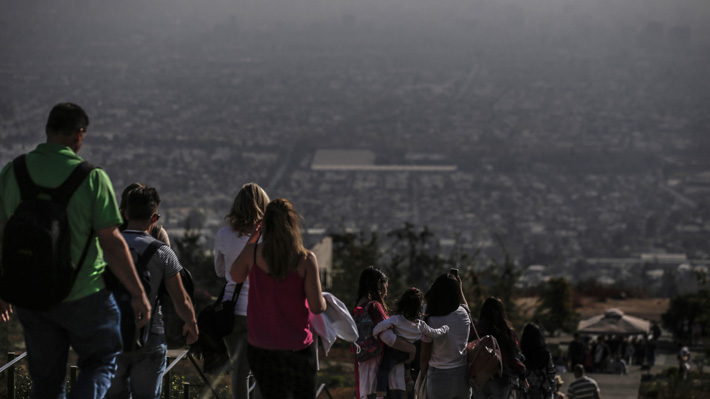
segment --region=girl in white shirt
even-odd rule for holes
[[[440,328],[434,329],[421,320],[424,295],[419,289],[413,287],[403,293],[397,304],[396,314],[385,320],[377,324],[373,329],[373,335],[377,336],[389,328],[393,328],[394,333],[412,343],[420,339],[424,335],[431,338],[437,338],[447,333],[449,329],[448,325],[444,325]],[[388,376],[390,372],[397,364],[405,361],[409,358],[409,354],[386,346],[383,359],[379,367],[377,374],[377,398],[384,397],[388,386]]]
[[[247,243],[257,241],[260,235],[259,231],[266,207],[270,200],[268,196],[262,188],[255,183],[249,183],[242,186],[225,218],[228,226],[220,229],[216,236],[215,243],[215,270],[218,277],[224,277],[227,281],[223,301],[232,301],[237,285],[230,276],[229,269]],[[228,349],[232,371],[231,376],[232,389],[234,399],[248,398],[248,375],[250,370],[246,354],[247,332],[247,324],[246,317],[249,283],[247,279],[239,291],[234,308],[235,319],[232,333],[223,338]]]

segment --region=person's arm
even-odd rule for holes
[[[373,329],[373,336],[377,337],[378,336],[383,332],[393,326],[395,318],[394,317],[390,317],[390,318],[384,320],[376,324],[374,328]]]
[[[131,295],[131,303],[136,319],[136,324],[139,328],[145,326],[148,322],[151,316],[151,306],[135,269],[128,247],[116,226],[112,226],[98,230],[97,235],[106,260],[110,269]]]
[[[415,356],[416,352],[416,348],[414,344],[401,337],[396,335],[392,329],[388,329],[379,334],[378,338],[384,343],[389,346],[400,351],[409,353],[409,358],[404,363],[411,363]]]
[[[0,301],[0,321],[4,322],[8,322],[10,319],[10,315],[13,313],[11,305],[1,300]]]
[[[193,306],[187,293],[185,290],[179,273],[164,280],[165,286],[179,316],[185,323],[183,329],[183,335],[186,336],[186,340],[187,344],[192,344],[196,342],[198,338],[198,328],[195,314]]]
[[[261,232],[262,222],[260,221],[253,226],[252,227],[247,233],[249,236],[248,243],[254,243],[258,242],[258,241],[261,236]]]
[[[235,283],[240,283],[244,282],[247,278],[254,258],[254,252],[256,249],[256,244],[247,244],[233,263],[230,267],[229,273]]]
[[[471,314],[470,309],[467,302],[463,289],[462,281],[460,276],[458,274],[454,276],[457,279],[459,287],[459,293],[460,305],[466,309],[469,314],[470,317]]]
[[[317,261],[315,254],[309,251],[307,257],[301,262],[305,262],[305,271],[304,280],[306,297],[311,313],[315,314],[319,314],[325,311],[327,307],[326,301],[322,294],[322,290]]]
[[[2,322],[6,322],[10,320],[10,314],[12,314],[12,309],[11,305],[1,300],[0,301],[0,319]],[[4,223],[0,221],[0,258],[2,255],[2,246],[4,227]]]
[[[433,328],[429,326],[425,321],[420,320],[419,324],[421,332],[425,335],[431,338],[436,338],[446,334],[450,329],[449,325],[444,325],[439,328]]]
[[[429,362],[431,357],[432,343],[428,343],[423,341],[421,342],[420,365],[420,373],[426,374],[428,370]]]

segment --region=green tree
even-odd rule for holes
[[[177,254],[180,261],[183,266],[190,267],[194,265],[199,265],[205,261],[205,251],[202,232],[198,229],[194,228],[187,224],[183,236],[172,240],[174,249]]]
[[[447,256],[442,255],[438,241],[434,233],[426,227],[419,228],[406,222],[402,227],[390,231],[383,235],[373,232],[346,232],[330,233],[333,240],[333,266],[334,272],[332,292],[348,305],[354,305],[360,271],[366,267],[373,265],[383,270],[390,277],[389,302],[394,302],[400,293],[411,286],[415,286],[426,292],[436,277],[452,268],[459,268],[466,295],[472,307],[482,303],[483,288],[478,275],[475,271],[475,265],[480,249],[472,254],[465,252],[456,244]]]
[[[564,278],[553,278],[546,282],[540,292],[539,305],[536,310],[534,318],[551,334],[560,329],[566,332],[571,332],[576,330],[580,315],[574,310],[572,300],[573,296],[572,289],[568,281]]]
[[[462,282],[464,293],[474,319],[480,313],[480,309],[485,299],[484,287],[481,280],[481,276],[476,270],[481,249],[480,247],[472,253],[466,252],[460,245],[459,237],[457,236],[447,262],[458,269]]]
[[[395,229],[387,233],[387,237],[394,240],[387,252],[390,257],[387,263],[387,271],[390,278],[390,290],[393,294],[397,295],[412,286],[417,287],[425,291],[437,276],[445,271],[447,266],[454,266],[440,255],[438,240],[426,225],[421,230],[406,222],[402,228]],[[395,300],[394,295],[390,300]]]
[[[383,235],[373,232],[345,232],[331,233],[333,241],[333,293],[350,307],[354,305],[360,272],[366,267],[373,265],[383,270],[390,278],[389,301],[391,305],[401,292],[414,285],[426,292],[436,277],[452,268],[458,268],[464,287],[464,292],[475,318],[487,296],[498,296],[503,301],[510,320],[517,325],[523,321],[515,300],[518,294],[516,286],[521,273],[500,237],[496,237],[503,252],[503,261],[492,259],[482,271],[477,271],[481,248],[470,254],[455,244],[448,256],[442,254],[439,242],[434,233],[426,227],[420,228],[406,222],[402,227],[390,231]]]
[[[522,315],[519,314],[519,310],[515,300],[517,296],[517,283],[520,279],[521,271],[514,262],[500,237],[496,237],[503,254],[503,261],[501,262],[492,257],[489,266],[483,272],[485,284],[488,288],[485,293],[486,297],[493,296],[498,297],[504,304],[508,317],[513,324],[516,325],[522,322]]]
[[[195,311],[199,311],[210,302],[212,296],[217,296],[226,280],[216,277],[214,266],[214,253],[212,249],[205,250],[205,241],[201,230],[189,226],[189,223],[182,237],[171,238],[171,242],[174,249],[182,266],[186,268],[192,276],[195,287]]]
[[[681,340],[685,340],[691,338],[684,336],[683,324],[687,322],[690,327],[695,323],[699,323],[702,328],[703,333],[706,337],[710,329],[710,290],[706,287],[704,287],[696,293],[691,293],[677,296],[671,299],[669,308],[661,317],[662,325],[668,330],[672,331],[675,338]]]
[[[374,232],[368,233],[360,231],[356,233],[352,232],[332,233],[331,237],[333,241],[333,293],[348,306],[354,307],[355,303],[360,272],[365,268],[372,265],[380,268],[381,251],[379,235]]]
[[[701,288],[696,292],[677,296],[671,299],[669,308],[661,317],[662,325],[668,330],[672,331],[675,338],[683,341],[692,339],[684,334],[683,327],[686,322],[689,327],[696,323],[700,325],[703,337],[710,336],[710,289],[708,282],[707,274],[703,271],[696,273],[696,277]]]
[[[461,277],[463,286],[464,294],[469,305],[473,317],[477,318],[480,312],[482,305],[486,298],[481,280],[478,274],[473,267],[464,270],[460,269],[459,273]]]

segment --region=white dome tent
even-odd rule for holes
[[[613,334],[622,335],[645,334],[649,334],[651,324],[649,321],[636,317],[625,315],[624,312],[616,308],[613,308],[606,311],[603,315],[599,315],[579,322],[577,332],[584,334]]]

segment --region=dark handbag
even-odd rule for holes
[[[234,318],[234,305],[242,284],[238,284],[235,288],[235,293],[230,301],[221,302],[226,288],[226,283],[217,300],[201,311],[198,317],[198,325],[199,333],[197,349],[201,354],[203,359],[203,368],[205,373],[214,374],[223,372],[224,368],[229,362],[229,358],[226,345],[223,338],[231,332],[233,328]]]
[[[223,338],[232,332],[235,318],[234,313],[234,308],[243,284],[239,283],[235,288],[234,292],[230,301],[222,301],[226,289],[227,283],[226,283],[216,301],[208,306],[199,313],[197,321],[199,330],[198,346],[203,358],[203,368],[205,373],[221,373],[229,362],[229,358]],[[256,261],[256,249],[254,255],[254,265]]]
[[[235,305],[243,284],[243,282],[236,285],[234,292],[230,301],[222,301],[228,283],[226,283],[217,299],[214,303],[209,305],[199,313],[197,321],[200,335],[206,334],[212,337],[221,339],[232,332],[234,320],[234,311]],[[255,247],[254,254],[253,264],[256,265],[256,249]]]
[[[198,316],[198,326],[200,333],[200,337],[204,334],[217,338],[222,338],[231,333],[233,328],[234,318],[234,310],[236,303],[236,299],[244,283],[240,283],[236,286],[231,301],[222,301],[227,284],[223,288],[217,300],[202,310]]]

